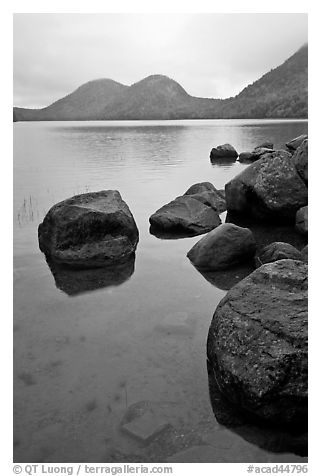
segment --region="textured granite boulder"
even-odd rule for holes
[[[211,183],[207,182],[199,183],[193,185],[185,192],[184,196],[190,196],[195,199],[198,200],[206,205],[211,207],[215,209],[219,214],[226,210],[226,204],[224,194],[220,191],[215,188]]]
[[[296,150],[294,154],[293,155],[293,160],[298,173],[305,183],[308,184],[308,139],[305,139],[301,144]]]
[[[296,214],[296,221],[295,226],[297,230],[298,231],[303,234],[307,234],[308,232],[308,206],[306,206],[299,209]]]
[[[293,139],[286,143],[286,146],[288,150],[292,153],[294,153],[304,140],[308,139],[308,135],[304,134],[301,135]]]
[[[306,245],[301,251],[301,253],[302,257],[305,262],[308,262],[308,245]]]
[[[273,262],[278,260],[287,259],[301,260],[302,258],[300,251],[295,248],[295,247],[288,243],[280,242],[273,242],[262,249],[256,258],[256,262],[257,266],[268,263]]]
[[[206,233],[221,224],[221,220],[216,210],[204,203],[199,198],[195,200],[194,196],[189,195],[185,195],[175,199],[162,207],[149,217],[149,221],[153,231],[169,232],[175,234],[185,234],[188,236],[193,236]]]
[[[256,416],[274,423],[306,424],[308,404],[308,268],[305,262],[286,259],[263,265],[232,288],[220,302],[214,314],[208,335],[207,352],[210,367],[214,372],[219,388],[231,403]]]
[[[193,246],[187,255],[190,260],[193,264],[197,268],[215,271],[225,269],[238,264],[249,260],[255,256],[256,246],[252,233],[249,229],[240,227],[230,223],[225,223],[210,232]]]
[[[227,211],[233,212],[253,217],[257,219],[265,220],[284,221],[284,219],[294,222],[296,211],[301,207],[306,205],[308,200],[308,191],[305,184],[298,174],[293,161],[291,154],[282,150],[267,154],[249,166],[225,185]]]
[[[235,160],[238,156],[238,154],[234,147],[230,144],[225,144],[212,148],[210,155],[211,160],[228,159]]]
[[[81,194],[60,202],[51,208],[38,228],[39,248],[52,260],[75,267],[83,268],[98,267],[126,261],[135,251],[140,236],[134,219],[127,205],[122,199],[120,193],[114,190],[105,190],[100,192]]]

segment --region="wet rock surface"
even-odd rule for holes
[[[209,331],[207,345],[207,355],[219,387],[222,392],[230,402],[265,421],[295,425],[306,424],[307,414],[307,265],[301,261],[289,260],[280,260],[273,263],[263,265],[229,291],[217,307]]]
[[[308,262],[308,245],[306,245],[301,251],[301,253],[302,257],[305,262]]]
[[[122,199],[120,193],[115,190],[105,190],[100,192],[81,194],[60,202],[51,208],[38,228],[39,249],[53,260],[73,267],[84,268],[100,267],[127,260],[134,252],[138,243],[139,235],[135,221],[127,205]]]
[[[257,256],[256,259],[256,263],[257,267],[262,266],[260,265],[283,259],[287,259],[302,260],[302,254],[295,247],[288,243],[280,242],[274,242],[263,248]]]
[[[294,153],[302,143],[304,140],[308,139],[308,135],[305,134],[301,134],[303,135],[298,136],[286,143],[286,146],[288,150],[292,153]]]
[[[149,219],[151,226],[151,234],[157,234],[157,231],[174,233],[175,234],[184,234],[187,236],[193,236],[205,233],[220,225],[221,224],[221,220],[216,210],[189,195],[185,195],[177,198],[169,203],[165,205],[155,212]]]
[[[238,156],[238,154],[234,147],[230,144],[226,144],[220,145],[216,147],[212,148],[211,152],[210,153],[210,159],[213,161],[223,159],[229,159],[234,161]]]
[[[219,213],[221,213],[226,210],[225,194],[215,188],[211,183],[207,182],[202,182],[204,183],[199,183],[192,186],[185,192],[184,196],[190,196],[195,199],[198,200],[206,205],[211,207]]]
[[[287,151],[280,150],[266,155],[249,166],[225,185],[227,210],[230,212],[251,216],[256,219],[264,220],[277,221],[283,220],[294,221],[296,212],[301,207],[306,205],[308,200],[308,191],[305,184],[298,174],[291,155]]]
[[[230,223],[224,223],[209,233],[193,246],[187,255],[191,261],[197,268],[215,271],[227,268],[249,260],[255,256],[256,246],[253,236],[250,230],[246,228],[242,228]]]
[[[300,176],[305,183],[308,184],[308,138],[301,143],[301,144],[296,150],[293,156],[293,160],[297,171]]]
[[[298,232],[303,233],[301,234],[307,235],[308,231],[308,206],[306,206],[299,209],[296,214],[296,221],[295,226]]]
[[[270,148],[262,146],[259,146],[254,149],[250,152],[244,152],[239,155],[239,162],[253,162],[259,159],[265,155],[266,154],[274,152],[273,147]]]

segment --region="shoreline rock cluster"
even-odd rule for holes
[[[163,206],[150,216],[150,232],[156,236],[178,238],[206,234],[186,253],[192,264],[206,277],[206,273],[222,273],[232,271],[233,285],[216,308],[209,331],[207,343],[208,365],[214,373],[220,390],[231,403],[264,420],[292,424],[307,422],[307,297],[308,251],[307,239],[308,227],[308,137],[303,135],[288,142],[284,149],[274,150],[272,141],[263,142],[248,153],[238,154],[232,145],[226,144],[213,148],[210,155],[211,161],[232,160],[248,160],[250,164],[225,185],[225,192],[217,189],[209,182],[195,183],[183,194]],[[90,275],[75,273],[75,285],[70,286],[67,275],[58,270],[60,266],[82,269],[109,267],[116,270],[121,264],[133,259],[139,238],[138,228],[130,210],[117,190],[107,190],[75,196],[54,205],[48,212],[38,230],[39,247],[45,254],[59,286],[69,294],[76,294],[79,290],[96,288]],[[301,250],[289,243],[273,239],[273,228],[281,224],[288,226],[301,237],[304,245]],[[130,266],[115,271],[119,283],[128,278],[135,268],[132,260]],[[266,224],[268,243],[261,242],[255,230],[256,224]],[[235,274],[233,270],[242,265],[249,271]],[[239,226],[238,221],[248,220],[250,226]],[[226,221],[222,223],[220,214],[227,210]],[[115,278],[111,273],[104,280],[107,284]],[[215,278],[205,278],[214,283]]]

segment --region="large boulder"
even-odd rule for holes
[[[222,194],[222,191],[217,190],[211,183],[207,182],[203,182],[192,185],[185,193],[184,196],[188,195],[197,200],[198,200],[206,205],[211,207],[215,209],[219,214],[226,210],[226,204],[224,194]]]
[[[294,153],[297,149],[302,143],[302,142],[308,138],[308,135],[304,134],[303,134],[299,136],[298,136],[286,143],[286,146],[288,150],[292,153]]]
[[[149,221],[152,227],[152,232],[167,232],[176,234],[184,234],[193,236],[209,232],[211,230],[221,224],[221,220],[216,210],[215,209],[190,195],[185,195],[175,199],[162,207],[149,217]]]
[[[272,422],[293,424],[306,423],[307,415],[308,381],[308,323],[307,278],[308,268],[305,262],[292,260],[280,260],[273,263],[263,265],[231,289],[222,300],[215,311],[208,335],[207,352],[210,366],[214,372],[220,389],[229,401],[240,408],[261,418]]]
[[[293,160],[297,171],[300,176],[307,185],[308,183],[308,138],[301,143],[301,144],[296,150],[294,154],[293,155]]]
[[[299,209],[296,214],[296,221],[295,226],[297,230],[298,231],[303,234],[307,234],[308,232],[308,206],[306,206]]]
[[[140,236],[134,219],[127,205],[122,199],[120,193],[115,190],[105,190],[100,192],[81,194],[60,202],[51,208],[38,228],[39,247],[52,260],[75,267],[84,268],[98,267],[126,261],[135,251]]]
[[[252,233],[249,229],[240,227],[230,223],[225,223],[210,232],[193,246],[187,255],[195,267],[212,271],[221,270],[249,260],[255,256],[256,246]]]
[[[256,262],[258,266],[260,266],[267,263],[274,262],[278,260],[287,259],[302,260],[303,258],[299,250],[298,251],[295,247],[288,243],[282,242],[273,242],[268,245],[262,249],[256,258]]]
[[[230,144],[224,144],[216,147],[212,148],[210,155],[211,160],[227,159],[231,159],[232,160],[237,158],[238,154],[234,147]]]
[[[287,219],[293,222],[297,210],[308,203],[308,194],[307,187],[299,176],[294,165],[291,154],[283,150],[279,150],[269,154],[265,154],[262,158],[250,165],[244,170],[225,185],[227,210],[260,219],[279,220]]]

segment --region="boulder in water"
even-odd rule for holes
[[[155,234],[160,231],[175,234],[185,234],[188,236],[195,236],[201,234],[206,233],[221,224],[221,220],[216,210],[204,203],[199,199],[195,199],[194,196],[189,195],[185,195],[175,199],[162,207],[150,216],[149,220],[152,228],[151,232]]]
[[[187,255],[195,267],[213,271],[225,269],[238,264],[249,260],[254,257],[256,249],[256,245],[251,231],[246,228],[242,228],[230,223],[225,223],[210,232],[193,246]]]
[[[286,259],[263,265],[231,289],[222,300],[215,311],[208,335],[207,352],[210,367],[213,371],[220,390],[231,403],[262,419],[279,424],[283,423],[298,425],[307,423],[308,394],[308,267],[304,262]]]
[[[260,159],[249,166],[225,185],[227,211],[254,217],[256,219],[278,221],[294,221],[296,212],[301,207],[306,205],[308,200],[308,194],[307,187],[298,174],[294,165],[291,154],[283,150],[279,150],[272,153],[266,154]]]
[[[139,237],[137,226],[128,206],[122,199],[120,193],[114,189],[78,195],[58,203],[51,208],[38,228],[39,245],[41,250],[51,260],[74,267],[85,268],[100,267],[126,261],[135,251]]]

